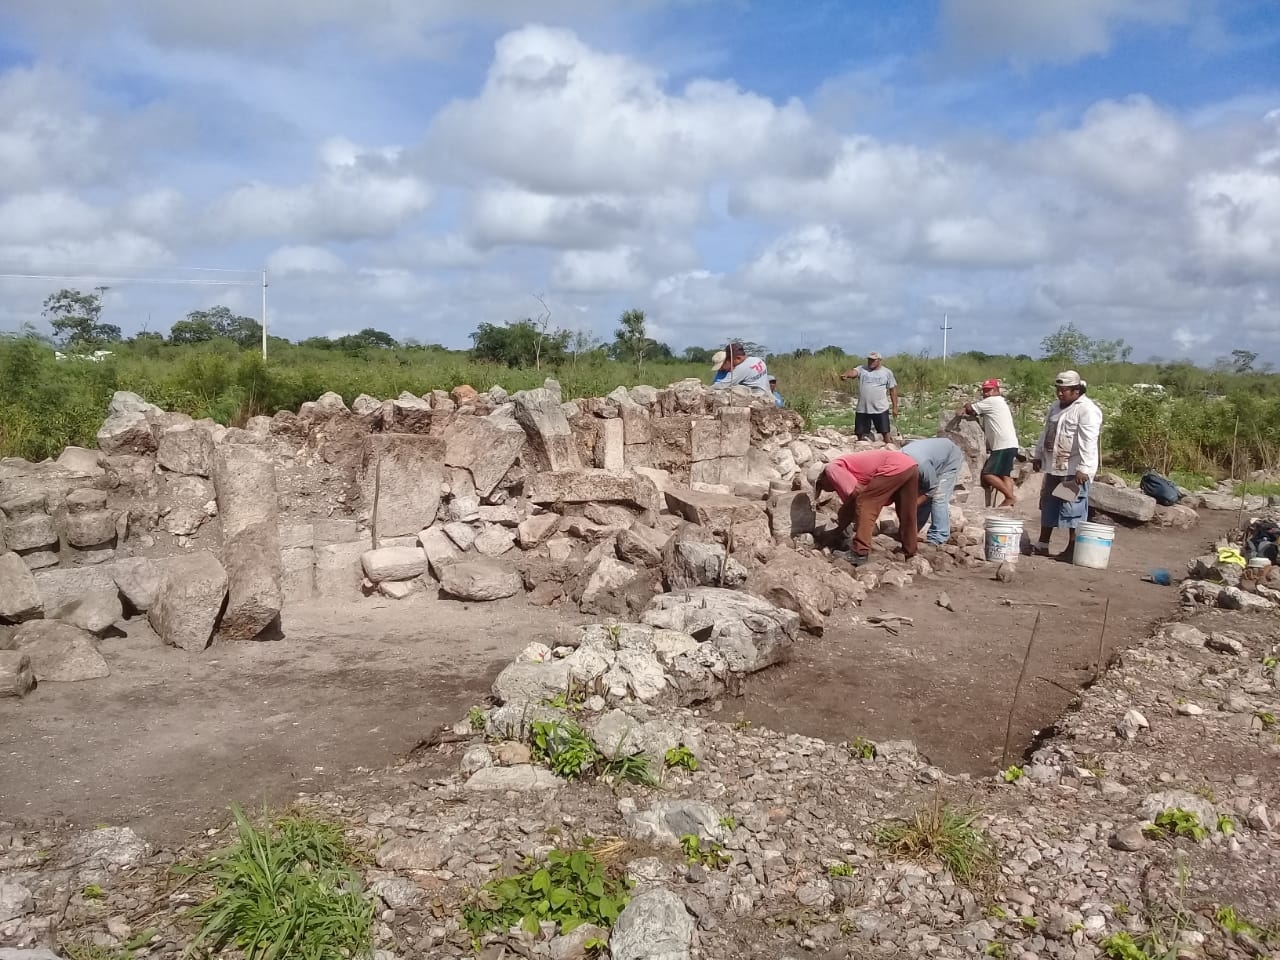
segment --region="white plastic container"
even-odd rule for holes
[[[1114,540],[1115,527],[1103,524],[1081,521],[1076,532],[1074,555],[1074,565],[1098,569],[1107,569],[1112,545]]]
[[[988,561],[998,563],[1015,563],[1020,555],[1024,521],[1005,517],[991,516],[985,520],[985,556]]]

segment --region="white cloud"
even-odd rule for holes
[[[726,82],[695,80],[677,95],[666,92],[659,72],[631,58],[594,51],[569,30],[528,27],[507,34],[497,43],[494,60],[478,98],[451,103],[435,118],[425,148],[430,157],[448,157],[454,177],[469,179],[485,173],[540,193],[646,192],[650,190],[703,186],[709,181],[767,167],[782,170],[810,170],[823,161],[828,143],[797,100],[781,106]]]
[[[1046,171],[1085,181],[1104,190],[1133,197],[1149,196],[1164,199],[1184,176],[1188,137],[1182,123],[1143,95],[1134,95],[1122,101],[1101,101],[1087,110],[1079,127],[1046,137],[1035,144],[1034,153]]]
[[[330,251],[322,247],[307,245],[280,247],[267,258],[267,269],[271,275],[309,274],[322,273],[330,274],[343,272],[346,266],[342,259]]]
[[[1110,51],[1117,30],[1132,24],[1166,24],[1186,21],[1190,12],[1190,0],[991,0],[942,0],[942,30],[950,54],[961,60],[1006,59],[1023,66],[1041,63],[1066,63]]]
[[[17,67],[0,75],[0,168],[3,172],[0,190],[26,190],[53,184],[90,184],[106,174],[114,155],[101,119],[83,112],[79,86],[57,70],[42,64],[29,68]]]
[[[1002,222],[983,216],[966,216],[936,220],[926,225],[923,245],[929,259],[938,263],[974,266],[1005,266],[1034,263],[1049,253],[1049,239],[1038,223]]]
[[[568,250],[558,257],[552,270],[552,283],[558,290],[574,292],[613,292],[636,290],[647,282],[647,273],[641,265],[635,248],[620,247],[609,250]]]
[[[791,231],[776,239],[743,269],[741,281],[745,288],[759,293],[786,296],[799,291],[809,295],[821,291],[856,288],[863,268],[853,246],[839,229],[821,225],[813,225]]]
[[[1280,274],[1280,162],[1272,169],[1240,169],[1210,172],[1197,178],[1190,184],[1189,195],[1196,247],[1204,266],[1216,274],[1231,279],[1275,280]]]
[[[322,168],[316,180],[299,186],[280,186],[256,181],[237,188],[213,203],[211,214],[213,230],[225,236],[304,236],[312,240],[347,240],[388,235],[428,209],[434,193],[423,179],[398,171],[393,148],[363,151],[346,141],[332,140],[321,146]]]
[[[692,192],[668,190],[638,197],[615,193],[584,193],[570,198],[508,188],[481,189],[474,199],[469,230],[475,243],[482,247],[510,244],[527,244],[574,248],[608,248],[630,237],[689,230],[697,221],[702,207],[702,199]]]

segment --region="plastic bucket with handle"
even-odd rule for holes
[[[993,516],[985,520],[985,556],[988,561],[998,563],[1013,563],[1017,561],[1020,552],[1024,521],[1010,518]]]
[[[1098,569],[1107,569],[1109,557],[1115,533],[1115,527],[1103,524],[1082,521],[1077,528],[1073,564]]]

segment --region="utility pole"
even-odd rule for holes
[[[262,358],[265,364],[267,357],[267,291],[268,283],[267,272],[264,268],[262,272],[262,300],[261,315],[262,337]]]
[[[942,359],[944,366],[948,356],[948,333],[952,328],[948,322],[948,314],[944,312],[944,321],[940,328],[943,333],[943,340]]]

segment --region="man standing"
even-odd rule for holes
[[[1055,380],[1057,399],[1047,412],[1045,426],[1032,455],[1033,469],[1046,471],[1040,501],[1042,524],[1038,543],[1031,550],[1038,555],[1048,555],[1052,530],[1056,527],[1068,529],[1068,545],[1058,559],[1073,561],[1077,525],[1087,518],[1089,486],[1099,467],[1099,444],[1103,415],[1098,406],[1085,395],[1087,384],[1074,369],[1059,373]],[[1074,499],[1056,496],[1055,491],[1065,483],[1064,493],[1075,494]]]
[[[993,503],[992,490],[1004,497],[1001,507],[1012,508],[1017,502],[1016,488],[1012,480],[1012,471],[1018,448],[1018,439],[1009,405],[1001,393],[1001,385],[999,379],[989,379],[981,384],[982,400],[966,404],[958,414],[977,418],[981,424],[988,448],[988,456],[981,470],[981,485],[988,490],[988,506]]]
[[[858,379],[860,384],[855,414],[855,433],[859,440],[870,439],[873,428],[886,444],[890,441],[890,410],[893,418],[897,420],[899,407],[896,378],[891,370],[883,365],[879,352],[868,353],[866,364],[840,374],[841,380]]]
[[[713,389],[727,389],[734,386],[742,386],[766,396],[770,395],[769,378],[765,361],[761,358],[747,355],[742,343],[736,342],[729,345],[727,352],[728,375],[712,384]]]
[[[837,519],[837,530],[842,533],[852,521],[855,528],[851,551],[846,557],[855,567],[867,563],[877,520],[882,509],[892,500],[899,519],[899,536],[905,556],[909,559],[917,553],[917,527],[915,523],[918,498],[918,468],[915,460],[899,451],[880,449],[849,454],[831,461],[817,480],[815,487],[815,501],[827,490],[834,491],[842,502]]]
[[[948,542],[950,534],[950,502],[964,458],[963,451],[953,442],[944,438],[932,438],[913,441],[905,445],[901,452],[912,458],[918,464],[918,489],[920,500],[916,519],[917,530],[923,529],[926,522],[930,525],[926,540],[931,545],[942,545]]]

